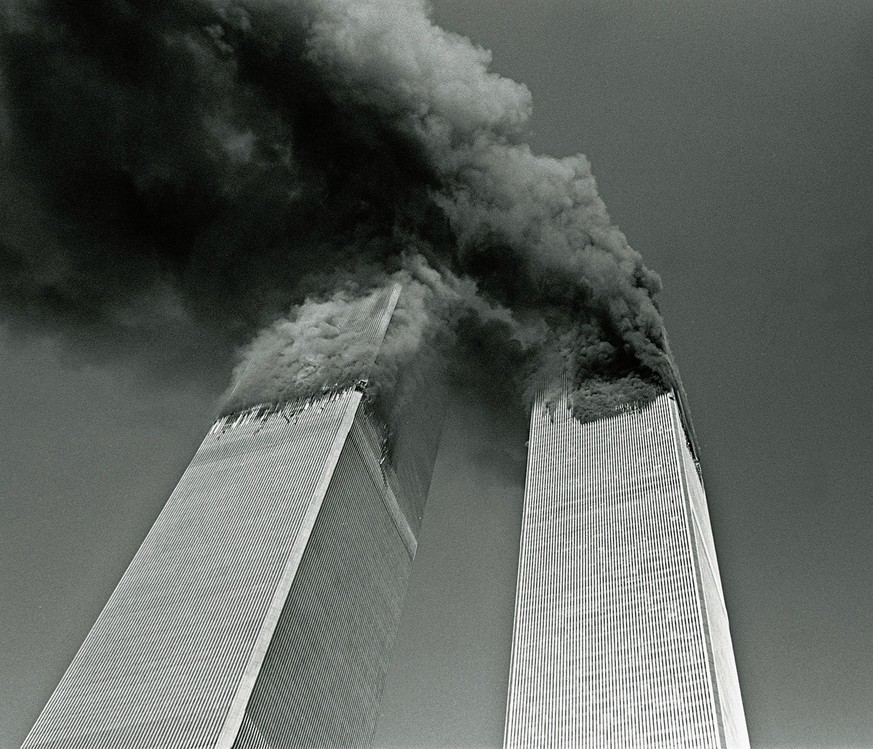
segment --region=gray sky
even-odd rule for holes
[[[554,154],[587,153],[612,217],[665,282],[661,301],[702,447],[704,473],[753,746],[873,746],[873,627],[870,487],[873,481],[868,378],[871,362],[873,140],[869,134],[873,97],[873,7],[867,2],[541,2],[435,2],[437,21],[494,50],[495,69],[527,84],[534,96],[534,148]],[[51,342],[6,338],[0,343],[0,432],[2,603],[0,610],[0,748],[16,747],[50,693],[202,437],[229,373],[160,380],[123,362],[85,361]],[[454,402],[437,468],[376,745],[383,747],[498,746],[501,742],[523,473],[524,419],[485,409],[461,395]]]

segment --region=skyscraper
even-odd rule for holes
[[[297,746],[361,746],[371,740],[392,644],[398,625],[440,431],[439,388],[401,379],[397,388],[406,390],[388,430],[373,413],[364,382],[345,383],[290,402],[245,408],[216,420],[25,741],[25,749],[254,748]],[[377,357],[402,290],[396,285],[365,298],[343,322],[345,335]]]
[[[749,747],[749,742],[704,490],[683,411],[674,393],[665,393],[647,406],[582,424],[570,413],[566,397],[548,408],[542,396],[534,405],[531,422],[505,736],[505,747]]]

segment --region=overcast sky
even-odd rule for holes
[[[870,594],[873,463],[870,417],[873,161],[873,7],[868,1],[740,2],[445,0],[434,3],[437,21],[493,50],[496,70],[527,84],[534,96],[534,149],[559,155],[586,152],[612,217],[665,282],[661,302],[701,443],[704,474],[753,747],[873,746],[873,605]],[[18,747],[201,439],[229,377],[227,370],[156,375],[129,362],[83,357],[74,344],[6,334],[0,343],[0,467],[3,519],[0,525],[0,748]],[[377,737],[377,747],[500,746],[508,666],[526,435],[524,415],[493,411],[459,393],[449,414]]]

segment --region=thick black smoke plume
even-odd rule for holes
[[[461,336],[460,347],[512,364],[524,393],[570,379],[579,417],[587,418],[622,402],[647,400],[674,381],[655,298],[661,284],[609,219],[584,155],[560,159],[534,155],[523,141],[532,103],[526,87],[489,71],[490,53],[430,22],[426,3],[415,0],[114,0],[7,0],[2,8],[0,63],[0,304],[8,320],[72,329],[99,329],[107,339],[152,338],[184,325],[216,333],[214,340],[240,342],[297,303],[327,303],[340,287],[364,294],[410,266],[434,268],[460,311],[449,317]]]

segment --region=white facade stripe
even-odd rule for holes
[[[358,391],[349,391],[342,399],[343,413],[333,441],[328,450],[324,467],[304,512],[301,524],[255,641],[215,745],[217,749],[231,749],[236,738],[252,691],[292,583],[309,540],[317,516],[333,476],[339,457],[348,437],[361,397]]]
[[[748,747],[748,738],[703,490],[673,394],[667,393],[648,406],[584,424],[574,420],[564,398],[549,410],[541,397],[534,406],[531,422],[505,733],[505,747],[560,747],[593,749],[597,747]]]

